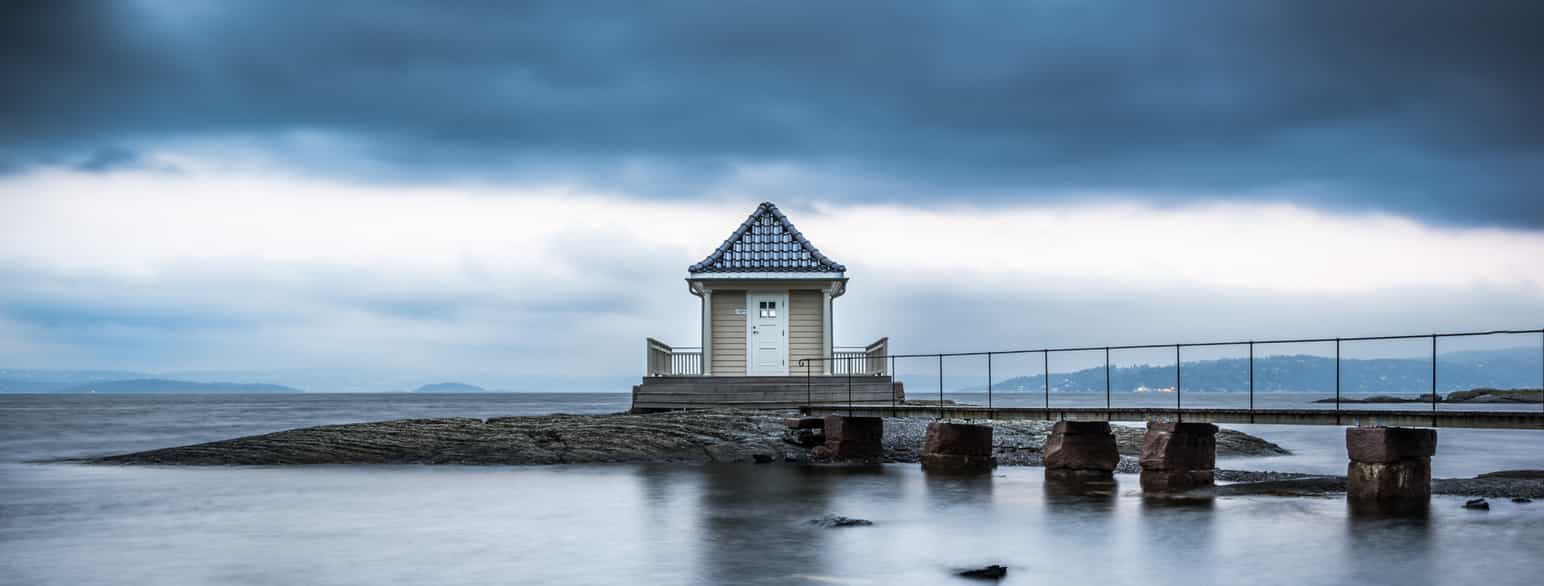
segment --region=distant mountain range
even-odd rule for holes
[[[254,393],[302,393],[302,389],[283,385],[258,382],[205,382],[184,380],[128,371],[82,370],[46,370],[0,369],[0,393]],[[419,393],[483,393],[500,392],[471,384],[456,382],[443,382],[420,386],[410,392]]]
[[[1445,392],[1483,388],[1540,388],[1542,378],[1540,349],[1523,347],[1498,350],[1462,351],[1440,354],[1437,361],[1437,390]],[[1432,365],[1429,358],[1347,359],[1340,364],[1340,387],[1343,393],[1398,393],[1429,392],[1431,388]],[[1334,392],[1336,379],[1335,360],[1331,357],[1308,355],[1282,355],[1256,358],[1254,362],[1254,387],[1256,391]],[[1246,357],[1214,360],[1182,362],[1182,383],[1183,391],[1220,392],[1248,391],[1249,387],[1249,362]],[[1174,365],[1143,365],[1111,367],[1110,388],[1116,392],[1129,392],[1140,387],[1162,389],[1176,386]],[[1105,392],[1106,372],[1102,366],[1070,372],[1051,372],[1049,384],[1051,392]],[[1010,392],[1044,392],[1046,376],[1038,374],[994,381],[992,390]],[[985,384],[958,389],[962,391],[986,391]]]
[[[0,393],[300,393],[300,389],[279,385],[260,383],[202,382],[150,378],[140,378],[120,380],[73,381],[45,381],[0,377]]]
[[[419,387],[411,392],[418,393],[482,393],[497,392],[478,386],[464,383],[454,382],[442,382],[444,383],[427,384]]]

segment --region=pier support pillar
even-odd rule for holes
[[[825,417],[823,425],[825,440],[824,448],[826,457],[835,460],[849,460],[878,462],[883,456],[883,420],[878,417],[855,417],[830,415]]]
[[[993,433],[992,427],[984,425],[935,421],[928,425],[923,450],[921,454],[921,465],[924,470],[933,473],[958,474],[978,474],[990,472],[995,464],[992,445]]]
[[[1353,511],[1391,513],[1424,511],[1429,505],[1431,486],[1431,457],[1435,452],[1438,434],[1432,429],[1388,427],[1354,427],[1346,429],[1346,442],[1349,459],[1347,478],[1347,498]]]
[[[1101,479],[1110,478],[1119,462],[1119,454],[1115,438],[1108,423],[1100,421],[1060,421],[1055,424],[1044,446],[1044,462],[1047,479]]]
[[[1149,422],[1142,448],[1140,482],[1144,493],[1163,494],[1176,494],[1198,489],[1211,488],[1214,484],[1214,478],[1217,426],[1207,423]]]

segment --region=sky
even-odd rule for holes
[[[1544,77],[1537,74],[1544,6],[1534,2],[1072,2],[335,2],[4,2],[0,20],[0,368],[111,369],[291,383],[312,390],[389,390],[448,379],[517,390],[625,390],[642,370],[642,338],[696,345],[698,306],[681,279],[762,201],[772,201],[853,279],[835,309],[837,344],[856,346],[887,335],[898,352],[927,352],[1291,337],[1348,336],[1544,327]],[[1358,347],[1364,355],[1419,353],[1413,345]],[[1513,337],[1464,343],[1498,346],[1540,343]]]

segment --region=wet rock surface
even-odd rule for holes
[[[755,462],[759,454],[787,462],[809,462],[822,447],[810,428],[797,429],[789,439],[788,412],[719,410],[646,414],[522,416],[518,417],[417,419],[312,427],[226,440],[83,460],[101,464],[199,465],[411,464],[521,465],[538,464]],[[1054,421],[998,421],[993,424],[993,455],[1002,466],[1042,466],[1043,447]],[[929,418],[885,418],[883,423],[882,462],[919,463]],[[1217,434],[1218,455],[1268,455],[1288,453],[1277,445],[1239,432],[1223,430]],[[1134,455],[1141,452],[1143,429],[1112,425],[1122,457],[1117,472],[1137,472]]]
[[[809,521],[810,525],[826,528],[839,528],[869,526],[873,525],[872,521],[864,519],[833,515],[827,515],[827,516]]]
[[[999,580],[1005,577],[1007,573],[1007,567],[995,564],[980,568],[964,570],[956,572],[957,576],[968,578],[988,580]]]
[[[1217,479],[1236,483],[1216,486],[1215,492],[1219,496],[1272,495],[1285,496],[1327,496],[1347,492],[1347,479],[1342,476],[1320,476],[1257,472],[1218,471]],[[1483,476],[1474,478],[1434,478],[1431,484],[1431,495],[1522,499],[1529,500],[1544,497],[1544,480],[1488,477]]]

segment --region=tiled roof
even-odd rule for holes
[[[826,257],[795,228],[785,215],[772,202],[763,202],[715,251],[702,261],[688,268],[691,274],[716,273],[773,272],[799,273],[818,272],[844,273],[846,267]]]

